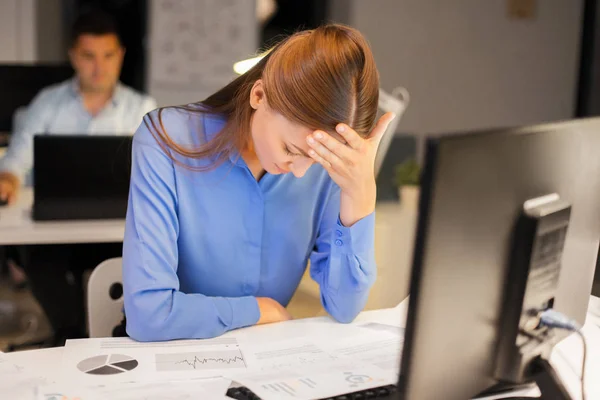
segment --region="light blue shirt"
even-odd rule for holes
[[[297,288],[310,259],[310,275],[320,286],[322,304],[331,316],[340,322],[351,322],[363,308],[376,277],[374,254],[374,213],[346,228],[339,222],[340,189],[319,165],[313,165],[300,180],[292,175],[265,175],[257,182],[241,157],[233,156],[218,168],[208,172],[193,171],[175,164],[160,147],[144,122],[135,134],[133,142],[131,183],[123,252],[124,299],[128,333],[132,338],[143,341],[215,337],[229,330],[255,324],[260,318],[256,297],[271,297],[286,306]],[[195,147],[211,139],[225,125],[223,118],[167,108],[163,113],[163,124],[170,137],[178,144]],[[179,161],[190,167],[206,166],[211,160],[186,159],[177,155]],[[156,122],[157,116],[155,110],[151,114]]]
[[[23,121],[17,123],[5,156],[0,161],[0,171],[8,171],[20,178],[21,182],[28,184],[31,179],[31,171],[33,164],[33,138],[35,134],[124,135],[130,135],[134,133],[146,113],[156,108],[155,100],[132,89],[118,82],[111,100],[96,116],[91,116],[85,108],[78,87],[76,77],[44,89],[38,94],[27,108]]]

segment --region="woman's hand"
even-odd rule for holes
[[[387,127],[396,115],[392,113],[385,113],[379,120],[367,138],[362,138],[349,126],[341,123],[336,126],[337,133],[345,140],[345,144],[323,131],[317,130],[307,137],[307,142],[310,148],[309,155],[326,169],[330,176],[341,189],[340,219],[343,225],[348,227],[375,211],[376,195],[376,187],[374,169],[376,155],[378,147]]]
[[[259,308],[260,313],[260,317],[257,323],[258,325],[285,321],[293,319],[290,313],[279,303],[275,300],[271,298],[263,297],[258,297],[257,300]]]

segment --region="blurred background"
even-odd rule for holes
[[[388,92],[401,85],[409,91],[412,102],[397,129],[404,134],[418,135],[551,121],[600,114],[599,50],[595,40],[598,29],[597,1],[591,0],[487,0],[457,0],[450,2],[399,0],[222,0],[1,0],[0,5],[0,63],[20,65],[67,63],[68,33],[73,20],[80,12],[93,7],[102,8],[117,17],[123,42],[127,50],[121,74],[122,82],[155,98],[160,106],[186,103],[203,99],[234,77],[232,63],[251,57],[281,35],[329,21],[345,23],[360,29],[371,43],[381,76],[381,87]],[[414,145],[409,137],[391,143],[396,153],[414,152]],[[7,120],[14,108],[13,99],[0,98],[1,120]],[[0,75],[3,90],[17,90],[9,86],[17,83],[13,70]],[[25,90],[33,96],[46,82],[29,83]],[[3,124],[0,128],[5,143],[11,127]],[[392,190],[383,190],[382,195],[390,198]],[[389,171],[383,171],[384,176],[389,178]]]
[[[388,276],[387,284],[374,292],[371,308],[396,304],[407,295],[414,225],[416,218],[416,199],[398,203],[400,187],[408,184],[419,138],[434,134],[541,123],[600,114],[600,11],[596,0],[303,0],[0,0],[0,146],[10,143],[14,112],[29,102],[45,86],[62,81],[71,74],[67,56],[70,28],[77,15],[95,6],[115,16],[126,52],[121,73],[123,83],[154,98],[159,106],[182,104],[202,100],[235,77],[233,63],[255,56],[283,35],[331,21],[347,24],[359,29],[370,42],[380,73],[382,89],[390,93],[397,87],[404,87],[410,94],[410,104],[398,124],[378,178],[379,203],[377,241],[380,276]],[[303,283],[292,305],[298,315],[313,315],[316,310],[305,308],[306,303],[319,307],[317,288],[308,281]],[[28,299],[27,289],[16,294],[7,289],[0,296]],[[5,287],[10,288],[14,279],[3,265]],[[385,213],[388,204],[403,204],[400,212]],[[32,299],[31,313],[39,312]],[[406,231],[398,232],[396,226],[404,226]]]

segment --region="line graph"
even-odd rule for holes
[[[200,370],[219,369],[242,368],[246,368],[246,364],[242,354],[238,348],[234,350],[206,351],[187,353],[178,353],[156,354],[155,359],[157,371],[181,371]]]
[[[184,364],[193,368],[196,369],[198,365],[203,365],[209,363],[214,363],[218,365],[221,364],[229,364],[243,362],[243,358],[236,356],[232,358],[199,358],[198,356],[194,356],[194,359],[190,361],[186,359],[178,362],[175,364]]]

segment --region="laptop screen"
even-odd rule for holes
[[[34,211],[50,207],[59,210],[68,219],[69,207],[88,208],[87,214],[110,215],[114,217],[124,217],[129,188],[132,136],[95,136],[73,135],[39,135],[34,137]],[[112,212],[102,209],[107,202],[111,204]],[[115,213],[115,204],[119,204],[118,209],[123,211]],[[53,215],[48,215],[46,219],[53,219]]]

